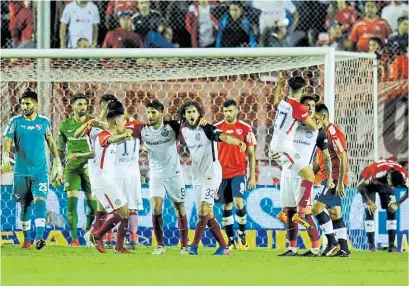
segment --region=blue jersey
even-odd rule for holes
[[[37,118],[31,121],[27,120],[21,115],[13,117],[10,121],[4,135],[14,141],[16,152],[16,163],[14,169],[15,176],[35,176],[43,174],[47,174],[48,170],[47,168],[46,151],[46,136],[48,132],[51,132],[49,119],[43,116],[38,115]]]

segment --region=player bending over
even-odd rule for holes
[[[132,139],[133,130],[126,129],[124,117],[124,109],[122,103],[116,102],[115,109],[109,110],[107,116],[108,128],[99,133],[95,147],[94,165],[92,169],[92,175],[95,179],[95,183],[93,189],[98,200],[102,205],[105,211],[112,214],[103,224],[98,230],[90,234],[90,239],[100,253],[106,252],[101,240],[106,233],[117,225],[121,223],[122,227],[119,227],[118,232],[119,239],[116,248],[116,252],[125,253],[130,253],[122,251],[120,242],[124,240],[129,215],[128,202],[124,194],[120,188],[120,184],[117,173],[118,171],[116,163],[117,143],[121,143]]]
[[[305,79],[299,76],[295,76],[287,80],[291,95],[281,100],[277,108],[274,123],[274,131],[269,150],[269,158],[275,161],[282,166],[283,170],[289,168],[302,178],[300,190],[300,199],[297,206],[298,217],[307,225],[308,223],[305,218],[305,209],[308,203],[308,200],[311,195],[314,178],[314,174],[312,168],[308,163],[309,158],[304,158],[305,154],[299,153],[295,150],[293,142],[296,130],[302,122],[312,131],[318,130],[317,121],[313,115],[309,116],[306,107],[299,102],[304,90],[306,84]]]
[[[44,236],[46,217],[46,201],[49,188],[49,181],[45,145],[46,141],[54,160],[52,166],[52,180],[61,183],[63,172],[61,161],[58,155],[58,150],[50,128],[51,126],[49,119],[38,114],[38,97],[36,93],[31,91],[25,91],[20,99],[23,115],[16,116],[11,119],[4,133],[5,137],[2,153],[2,172],[10,172],[13,168],[11,164],[14,162],[10,157],[10,148],[13,141],[14,141],[16,153],[15,158],[13,190],[13,200],[20,203],[21,207],[20,219],[22,223],[22,228],[24,236],[24,241],[23,248],[30,248],[31,244],[30,232],[31,226],[32,203],[34,200],[36,235],[36,249],[41,250],[46,244]]]
[[[287,213],[282,212],[277,216],[287,227],[287,235],[289,242],[289,246],[288,251],[278,256],[297,256],[297,251],[298,221],[302,224],[303,220],[299,220],[296,211],[297,206],[300,199],[301,178],[290,169],[284,169],[281,174],[281,185],[280,192],[281,202]],[[299,153],[303,154],[304,164],[311,165],[316,151],[316,147],[323,152],[326,159],[326,169],[331,175],[331,163],[327,145],[328,139],[323,128],[312,132],[309,128],[302,124],[297,128],[293,142],[295,150]],[[311,241],[312,248],[300,256],[315,257],[319,256],[319,236],[317,226],[312,215],[312,193],[310,194],[305,212],[305,218],[309,225],[303,225],[307,228],[307,232]],[[302,96],[300,102],[307,108],[309,116],[315,114],[315,101],[313,97],[309,96]],[[329,184],[333,187],[332,179],[330,177]]]
[[[88,98],[82,94],[76,94],[72,99],[71,104],[74,114],[69,118],[63,121],[60,126],[57,143],[60,156],[65,162],[64,177],[65,182],[64,184],[68,199],[68,205],[67,216],[70,229],[71,241],[69,246],[79,246],[80,244],[77,235],[78,213],[78,193],[80,189],[85,193],[88,210],[87,211],[86,231],[90,231],[97,209],[97,202],[91,191],[91,186],[88,174],[88,160],[95,155],[88,143],[88,138],[84,136],[78,138],[74,137],[75,132],[85,122],[91,119],[87,114],[88,104]]]
[[[196,101],[187,101],[179,108],[178,113],[183,125],[181,133],[189,149],[192,161],[192,184],[197,196],[199,208],[198,212],[199,218],[196,227],[194,239],[188,254],[194,255],[198,255],[198,246],[207,225],[219,244],[219,247],[214,254],[217,255],[228,255],[230,251],[221,233],[221,229],[215,218],[213,213],[214,197],[221,182],[221,175],[222,171],[218,159],[217,146],[214,142],[226,142],[226,143],[239,146],[242,153],[246,150],[246,144],[242,141],[232,136],[224,134],[214,126],[207,124],[203,126],[199,126],[199,122],[204,116],[204,110]]]
[[[375,231],[374,214],[377,208],[375,204],[376,194],[377,192],[379,195],[382,209],[387,209],[387,217],[386,228],[388,232],[388,237],[389,245],[388,252],[398,252],[394,244],[396,235],[397,224],[396,215],[395,213],[398,208],[408,197],[409,180],[407,171],[400,165],[390,160],[384,160],[380,161],[377,161],[364,168],[361,174],[361,179],[357,186],[358,190],[362,195],[367,207],[365,213],[365,229],[367,234],[370,251],[376,251],[375,240]],[[407,189],[405,193],[397,202],[396,200],[393,187],[399,187]]]
[[[222,181],[218,191],[218,197],[215,201],[222,203],[223,213],[222,223],[229,241],[228,244],[230,249],[235,248],[234,232],[233,228],[234,222],[232,211],[233,204],[236,209],[236,220],[238,224],[239,247],[246,250],[248,246],[246,239],[246,227],[247,215],[243,197],[247,187],[250,191],[256,187],[256,165],[255,150],[256,140],[253,132],[250,126],[237,118],[239,111],[236,101],[230,99],[225,101],[223,105],[223,112],[224,120],[215,125],[221,132],[233,136],[246,143],[249,162],[250,173],[248,183],[246,178],[247,166],[246,153],[242,152],[239,146],[230,145],[224,142],[218,143],[218,151],[219,159],[222,169]]]
[[[320,190],[315,199],[313,208],[313,212],[320,226],[327,238],[328,242],[326,249],[323,251],[322,256],[329,256],[333,255],[339,243],[340,250],[336,255],[342,257],[350,257],[350,252],[347,241],[347,229],[344,221],[342,217],[342,203],[341,199],[345,196],[344,186],[348,184],[348,168],[347,145],[345,136],[339,127],[329,121],[329,112],[327,107],[323,104],[316,105],[316,114],[321,120],[325,129],[326,134],[328,138],[328,150],[330,155],[332,167],[332,176],[326,167],[328,159],[319,153],[319,164],[314,163],[314,171],[320,173],[316,176],[323,179]],[[331,187],[328,181],[332,179],[335,185]],[[326,210],[328,208],[329,216]]]

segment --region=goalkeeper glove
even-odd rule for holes
[[[2,155],[2,161],[1,168],[3,172],[9,172],[13,170],[12,164],[16,163],[15,162],[11,157],[10,159],[9,152],[3,152]]]
[[[57,186],[62,184],[63,173],[63,169],[61,161],[59,157],[55,157],[53,161],[51,176],[53,183],[53,184],[57,185]]]

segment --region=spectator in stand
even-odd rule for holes
[[[138,3],[139,9],[139,13],[135,14],[132,18],[134,28],[134,32],[140,35],[144,40],[144,47],[149,48],[174,48],[174,45],[166,41],[162,35],[165,31],[170,29],[172,29],[166,26],[166,21],[164,20],[159,12],[150,8],[150,0],[139,0]]]
[[[352,31],[349,37],[349,47],[355,49],[354,45],[356,45],[356,50],[363,52],[368,52],[369,46],[369,39],[372,37],[376,37],[380,39],[384,44],[386,40],[393,33],[388,23],[384,20],[377,16],[378,11],[376,1],[368,1],[365,5],[365,17],[357,22],[353,27]]]
[[[270,24],[265,30],[264,28],[264,33],[260,36],[259,46],[264,47],[289,47],[290,45],[288,39],[287,29],[288,21],[289,20],[285,19],[284,20],[280,22],[276,22],[274,26],[270,26]]]
[[[13,41],[13,48],[20,48],[27,47],[27,41],[32,43],[33,21],[33,12],[31,6],[30,1],[24,1],[24,5],[23,7],[16,5],[16,9],[18,7],[20,8],[18,12],[13,20],[13,24],[10,24],[9,28],[11,27],[10,31]]]
[[[91,47],[90,42],[89,43],[88,39],[84,38],[80,38],[77,42],[77,44],[76,48],[79,49],[86,49]]]
[[[132,31],[132,21],[131,17],[134,13],[130,10],[126,10],[118,13],[120,27],[108,32],[104,40],[102,48],[143,48],[143,42],[139,35]]]
[[[388,43],[388,48],[390,55],[394,58],[404,52],[405,45],[408,41],[408,18],[407,16],[403,16],[399,18],[398,18],[397,22],[398,26],[397,33],[396,33],[389,38]]]
[[[407,4],[402,1],[391,1],[393,2],[389,5],[383,8],[382,12],[381,17],[388,22],[393,32],[394,31],[398,28],[397,22],[398,18],[404,16],[408,16],[408,13],[409,9]]]
[[[217,2],[205,0],[200,0],[189,6],[189,10],[186,14],[185,21],[187,30],[191,36],[191,46],[195,48],[198,47],[202,48],[211,47],[215,47],[215,42],[217,34],[219,22],[212,14],[211,11],[212,7],[218,6]]]
[[[229,7],[229,11],[223,15],[220,21],[218,35],[216,41],[216,48],[225,47],[257,47],[256,39],[249,20],[246,16],[243,9],[243,3],[240,1],[231,1]]]
[[[337,21],[332,21],[328,26],[328,33],[320,33],[318,37],[318,41],[316,44],[317,47],[333,47],[337,50],[341,51],[345,50],[345,40],[346,40],[342,33],[343,25]]]
[[[408,44],[408,40],[406,37],[403,44],[405,53],[399,56],[395,59],[390,67],[390,79],[393,80],[408,80],[409,59]],[[406,84],[406,88],[402,88],[403,92],[405,92],[407,97],[407,82]]]
[[[61,18],[60,37],[61,48],[77,48],[77,43],[80,38],[84,38],[91,42],[91,47],[94,48],[97,46],[98,32],[100,20],[99,12],[97,7],[93,2],[82,0],[76,0],[66,5]],[[68,25],[68,38],[66,35],[67,27]]]
[[[106,10],[106,14],[105,23],[106,27],[109,31],[112,30],[120,25],[119,22],[119,18],[118,16],[121,11],[128,11],[128,10],[132,11],[132,15],[136,14],[138,10],[138,1],[136,0],[131,1],[121,0],[111,0],[108,5]]]
[[[191,47],[191,42],[190,35],[185,26],[185,17],[190,5],[192,1],[170,1],[166,11],[166,21],[173,32],[167,30],[164,36],[166,40],[165,35],[173,34],[173,40],[178,43],[182,47]]]
[[[369,40],[369,46],[368,51],[376,54],[378,61],[378,79],[381,81],[386,81],[388,77],[387,74],[388,70],[388,66],[390,62],[390,59],[387,51],[385,48],[384,42],[380,39],[376,37],[371,37]]]
[[[342,33],[349,33],[357,20],[357,13],[354,8],[347,5],[345,0],[334,1],[329,3],[327,12],[328,12],[325,22],[325,27],[328,29],[331,22],[336,21],[342,25]]]

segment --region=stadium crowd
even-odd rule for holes
[[[338,50],[365,52],[375,52],[380,60],[379,69],[379,76],[382,81],[404,79],[408,79],[408,5],[403,1],[286,1],[154,1],[144,0],[126,1],[122,0],[96,1],[77,0],[75,1],[51,1],[51,48],[86,48],[90,47],[115,48],[156,48],[259,47],[334,47]],[[34,48],[36,35],[36,2],[27,1],[2,1],[2,48]]]

